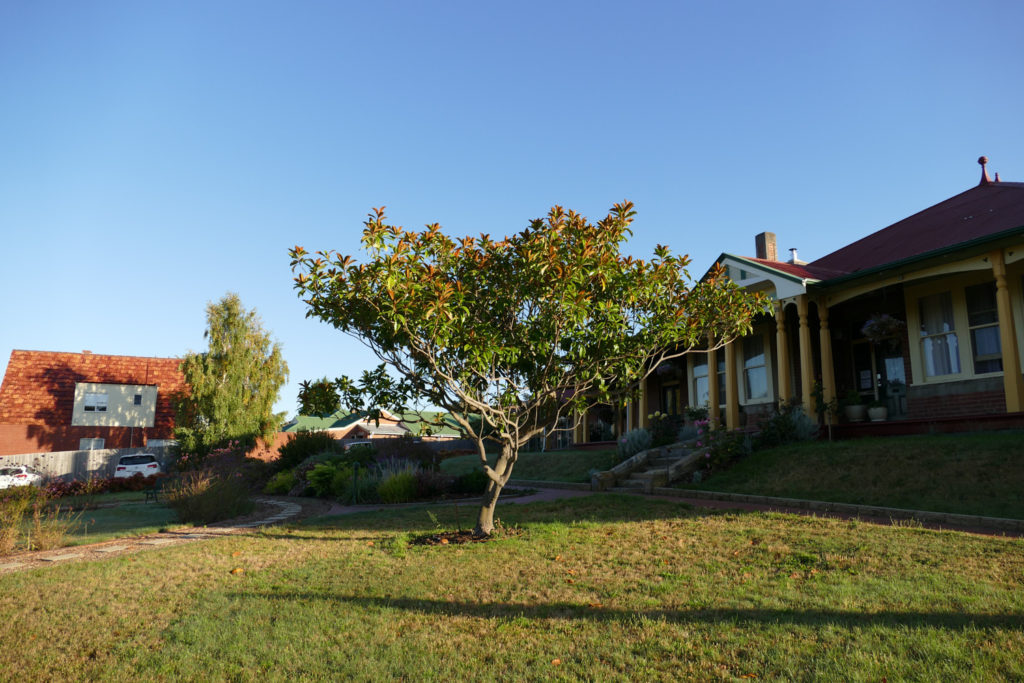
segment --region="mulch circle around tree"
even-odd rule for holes
[[[496,521],[495,528],[491,535],[481,536],[475,536],[472,530],[462,530],[433,533],[415,537],[408,541],[410,545],[442,546],[447,545],[457,545],[486,542],[502,538],[517,537],[523,535],[523,530],[517,527],[506,527]]]

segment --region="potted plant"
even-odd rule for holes
[[[865,420],[867,416],[867,408],[863,405],[861,395],[855,390],[851,389],[843,399],[844,413],[848,421],[853,422],[861,422]]]
[[[886,313],[875,313],[865,322],[861,329],[861,334],[872,344],[877,346],[886,344],[893,348],[897,348],[906,330],[906,323]]]
[[[885,421],[887,418],[887,406],[885,402],[880,400],[875,400],[870,403],[867,408],[867,413],[868,417],[872,422],[879,421]]]

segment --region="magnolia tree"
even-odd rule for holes
[[[754,316],[765,309],[765,299],[742,291],[717,268],[700,282],[692,283],[685,269],[690,260],[658,245],[651,260],[638,260],[620,253],[635,214],[630,202],[615,205],[605,218],[592,225],[583,215],[557,207],[514,236],[496,240],[485,234],[457,239],[445,235],[437,223],[415,232],[387,224],[383,208],[371,212],[361,241],[368,258],[361,262],[332,250],[310,253],[299,246],[290,251],[298,296],[308,305],[307,313],[364,342],[383,363],[357,382],[342,378],[341,387],[350,408],[382,407],[401,412],[416,398],[448,411],[466,436],[475,441],[481,465],[489,479],[474,533],[491,534],[496,501],[511,475],[520,449],[532,438],[551,432],[565,417],[570,429],[592,405],[628,399],[657,365],[698,348],[717,347],[749,331]],[[494,466],[487,464],[486,442],[495,442],[500,449]]]

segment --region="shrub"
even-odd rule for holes
[[[652,439],[652,434],[647,430],[642,428],[638,428],[629,431],[626,435],[621,438],[618,445],[618,455],[620,461],[624,461],[642,451],[651,447]]]
[[[328,433],[323,431],[300,431],[291,436],[278,450],[278,458],[274,463],[276,469],[282,470],[294,468],[312,455],[327,453],[337,454],[342,451],[343,445]]]
[[[689,442],[695,440],[698,435],[698,427],[694,424],[685,424],[679,431],[677,435],[677,442]]]
[[[656,447],[674,443],[679,430],[683,425],[683,418],[679,415],[670,415],[656,412],[648,416],[650,424],[651,440],[651,446]]]
[[[440,454],[421,440],[409,437],[389,439],[378,439],[376,445],[379,460],[398,459],[413,461],[420,469],[429,470],[437,470],[441,459]]]
[[[464,494],[483,494],[485,491],[490,480],[486,473],[481,469],[475,469],[456,478],[453,487],[453,492]]]
[[[295,473],[291,470],[285,470],[273,475],[265,486],[263,492],[269,495],[285,495],[295,486],[296,482]]]
[[[341,501],[347,504],[363,504],[379,502],[378,491],[379,477],[370,469],[359,468],[358,474],[353,473],[344,481],[339,493],[336,494]]]
[[[760,423],[760,433],[756,440],[756,448],[760,449],[773,447],[795,442],[812,440],[817,437],[818,425],[805,414],[802,407],[798,402],[780,404],[780,408],[771,416]]]
[[[377,486],[377,494],[382,502],[390,504],[410,502],[416,498],[417,486],[415,473],[407,471],[391,474],[383,478]]]
[[[345,485],[352,476],[353,466],[347,463],[337,460],[330,460],[315,464],[306,474],[308,482],[318,496],[338,495],[344,492]]]
[[[0,492],[0,555],[11,553],[21,546],[30,550],[44,550],[63,546],[70,530],[78,522],[78,518],[62,512],[59,506],[51,505],[45,491],[32,487],[15,487]],[[26,519],[28,528],[26,533]]]
[[[16,548],[22,533],[22,522],[36,499],[42,495],[35,487],[13,487],[0,492],[0,555],[12,553]]]
[[[416,473],[416,497],[420,499],[432,499],[441,497],[447,493],[452,489],[455,479],[454,477],[430,470],[421,470]]]
[[[249,497],[248,490],[241,477],[218,478],[210,472],[201,471],[182,474],[167,487],[166,497],[169,506],[176,511],[181,521],[189,523],[206,524],[246,514],[253,509],[253,504]]]
[[[377,449],[372,445],[356,445],[343,452],[342,460],[347,463],[357,464],[361,467],[367,468],[375,464],[377,459],[378,453]]]

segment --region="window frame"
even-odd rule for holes
[[[109,404],[109,395],[105,392],[84,392],[83,399],[83,412],[92,413],[103,413],[108,412]]]
[[[1001,377],[1004,371],[974,372],[974,346],[970,331],[966,295],[966,290],[970,287],[994,282],[994,277],[990,270],[972,273],[955,273],[928,284],[906,285],[904,293],[910,344],[912,383],[932,385],[953,382]],[[950,292],[953,316],[953,330],[957,335],[957,355],[960,368],[959,372],[942,375],[927,375],[923,341],[936,335],[921,336],[920,301],[926,297],[944,292]],[[1004,323],[998,319],[998,309],[996,327]]]

